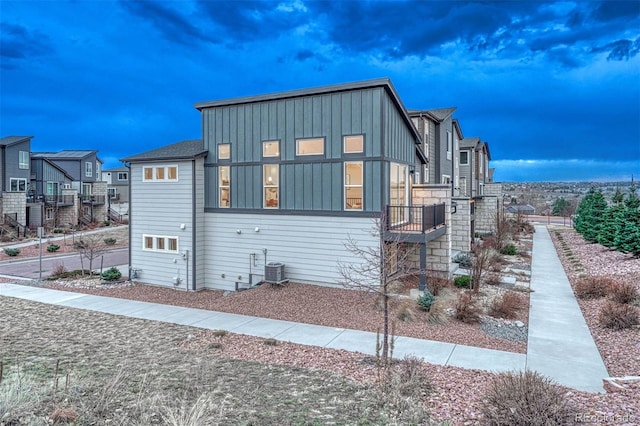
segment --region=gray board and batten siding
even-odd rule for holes
[[[277,214],[270,210],[263,210],[263,178],[262,165],[276,162],[280,168],[280,211],[303,214],[347,214],[355,216],[370,216],[381,211],[389,201],[389,162],[406,164],[413,168],[426,160],[418,157],[420,138],[389,81],[383,79],[357,84],[350,84],[261,96],[197,104],[203,115],[204,147],[209,151],[204,175],[208,184],[205,199],[207,211],[228,212],[235,209],[250,210],[261,209],[266,214]],[[363,182],[363,212],[345,212],[343,198],[345,161],[363,161],[364,171]],[[218,209],[217,185],[218,165],[230,165],[231,209]],[[296,156],[296,140],[302,138],[324,138],[324,154],[317,156]],[[364,151],[359,154],[345,154],[343,150],[344,136],[363,135]],[[262,145],[263,141],[279,141],[281,155],[276,159],[262,159]],[[217,160],[217,148],[218,144],[230,144],[230,160]]]
[[[53,195],[61,194],[65,184],[71,184],[72,178],[63,170],[53,163],[43,158],[33,158],[31,161],[31,166],[35,179],[31,181],[32,183],[32,190],[34,190],[36,195],[42,195],[46,193],[46,182],[58,183],[58,193]]]
[[[30,167],[28,157],[27,158],[27,168],[20,168],[20,151],[30,153],[30,146],[31,136],[8,136],[0,139],[0,193],[4,191],[9,192],[11,189],[11,179],[24,179],[28,183],[30,179]]]

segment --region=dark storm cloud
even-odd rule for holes
[[[120,2],[121,7],[132,15],[140,17],[151,22],[155,28],[163,34],[167,39],[176,43],[191,46],[198,42],[205,41],[215,43],[216,39],[206,34],[177,11],[171,9],[165,6],[166,3],[162,3],[151,1],[136,1],[124,0]]]
[[[636,20],[640,14],[640,2],[633,0],[627,0],[623,1],[605,1],[598,3],[593,11],[592,16],[597,20],[604,22],[623,20]]]
[[[596,52],[609,52],[607,59],[610,60],[627,60],[636,55],[640,52],[640,38],[634,41],[630,40],[618,40],[614,42],[608,44],[602,47],[594,48],[593,51]]]
[[[33,31],[23,26],[4,22],[0,24],[0,57],[2,58],[1,65],[3,69],[13,69],[17,67],[20,61],[35,56],[42,56],[53,52],[53,48],[47,36],[37,31]]]
[[[273,38],[285,31],[292,29],[305,22],[305,11],[293,5],[287,7],[281,3],[269,1],[214,1],[202,0],[197,3],[199,8],[212,23],[224,34],[224,38],[230,41],[258,41],[262,38]]]

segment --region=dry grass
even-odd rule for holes
[[[592,276],[577,280],[574,287],[574,291],[577,296],[582,299],[592,299],[605,297],[614,283],[612,279],[606,277]]]
[[[627,304],[623,304],[612,301],[608,301],[601,309],[599,315],[599,320],[601,325],[607,328],[618,330],[626,329],[638,324],[640,324],[640,313],[638,308]]]
[[[480,316],[483,310],[477,304],[471,292],[466,291],[459,294],[455,304],[455,318],[465,323],[475,323],[479,322]]]
[[[515,292],[507,291],[501,296],[494,298],[489,308],[489,314],[494,317],[511,319],[517,317],[517,312],[525,306],[525,299],[520,295]]]
[[[400,303],[397,309],[396,317],[403,322],[411,322],[416,320],[415,302],[411,301],[404,301]]]
[[[609,297],[612,301],[623,304],[629,304],[634,302],[639,297],[638,292],[633,284],[626,282],[615,282],[610,286],[609,291]]]

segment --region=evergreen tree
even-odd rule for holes
[[[605,212],[607,208],[607,204],[601,191],[596,189],[593,194],[591,199],[590,208],[586,215],[585,219],[586,225],[583,233],[582,234],[585,239],[590,242],[596,242],[602,226],[603,218]]]
[[[627,253],[631,253],[636,256],[640,256],[640,200],[636,193],[636,188],[632,181],[629,193],[624,201],[624,209],[616,222],[616,236],[614,242],[615,247],[620,251]]]
[[[554,201],[552,213],[553,216],[563,216],[564,218],[568,205],[568,201],[562,197],[559,197]]]
[[[598,243],[606,247],[614,247],[620,221],[626,207],[621,203],[617,203],[607,208],[603,216],[602,226],[597,238]]]
[[[574,227],[578,233],[583,234],[587,226],[587,216],[591,210],[592,200],[595,193],[595,188],[590,188],[581,201],[577,208],[574,223]]]

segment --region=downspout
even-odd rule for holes
[[[132,207],[132,183],[133,181],[131,171],[131,162],[123,162],[125,166],[128,170],[129,181],[128,190],[128,218],[129,226],[128,238],[129,242],[128,247],[129,279],[131,281],[132,263],[132,213],[131,215]]]
[[[192,271],[193,276],[191,282],[192,280],[192,290],[196,291],[196,256],[197,252],[196,247],[197,238],[196,227],[196,183],[196,159],[192,159],[192,224],[191,228],[192,236],[192,256],[193,260]],[[186,286],[188,290],[189,284],[189,274],[188,263],[189,259],[187,257],[187,281]]]

